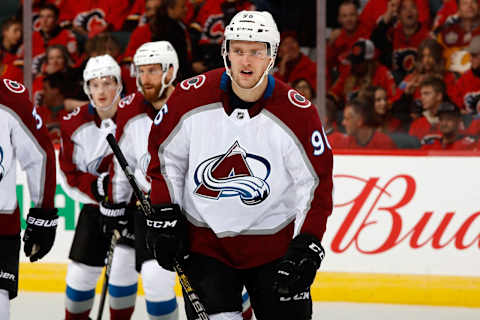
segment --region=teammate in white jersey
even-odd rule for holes
[[[53,208],[56,183],[55,154],[45,126],[36,109],[29,100],[26,88],[21,84],[5,78],[0,78],[0,144],[0,245],[2,249],[0,253],[0,319],[9,320],[10,300],[17,296],[18,288],[19,255],[20,245],[20,215],[16,195],[16,172],[17,160],[26,172],[30,197],[34,205],[29,211],[26,221],[27,225],[24,235],[24,252],[31,262],[39,260],[49,252],[54,242],[58,218],[57,209]]]
[[[117,127],[116,138],[131,168],[135,171],[138,181],[146,192],[149,192],[150,185],[145,179],[146,165],[148,161],[147,145],[151,125],[157,113],[174,90],[173,86],[179,66],[178,58],[175,50],[169,42],[165,41],[144,43],[136,52],[133,60],[136,70],[138,91],[129,95],[121,100],[116,119]],[[142,212],[136,211],[135,216],[135,263],[136,269],[128,269],[132,279],[136,276],[137,272],[141,272],[145,294],[147,311],[150,319],[174,320],[178,318],[178,308],[174,289],[175,281],[175,273],[161,268],[146,249],[145,238],[145,220]],[[114,164],[110,170],[111,186],[109,193],[109,200],[115,203],[127,202],[132,196],[132,189],[116,159],[114,159]]]
[[[133,216],[127,205],[128,201],[114,205],[105,202],[109,183],[109,170],[113,155],[105,137],[110,133],[115,134],[116,126],[115,121],[122,88],[120,67],[109,54],[90,58],[84,71],[84,90],[90,99],[90,104],[79,107],[63,118],[61,122],[62,142],[60,157],[60,166],[63,176],[64,187],[67,193],[84,204],[79,217],[69,256],[71,260],[68,267],[65,306],[66,319],[87,319],[93,304],[96,284],[104,265],[113,229],[119,230],[122,235],[115,248],[108,288],[111,319],[129,319],[134,310],[137,288],[137,276],[135,271],[134,254]]]
[[[287,85],[268,74],[274,63],[280,39],[275,22],[269,12],[243,11],[235,15],[225,30],[222,52],[225,67],[182,81],[154,119],[149,138],[149,154],[151,158],[147,172],[151,182],[151,199],[155,214],[147,218],[147,243],[160,265],[172,271],[175,260],[182,264],[189,279],[212,320],[229,319],[241,319],[241,294],[243,285],[247,288],[256,318],[260,320],[273,319],[306,320],[312,318],[312,302],[309,289],[325,254],[321,243],[332,208],[332,176],[333,156],[317,111],[311,102]],[[196,319],[192,304],[185,302],[188,319]]]

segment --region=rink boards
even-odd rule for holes
[[[479,170],[480,158],[460,154],[447,156],[425,156],[421,153],[387,155],[373,154],[335,155],[334,182],[334,211],[328,221],[327,231],[322,242],[326,250],[326,258],[312,288],[312,295],[315,301],[348,301],[480,307],[480,175]],[[55,202],[61,217],[54,248],[41,264],[21,263],[20,289],[33,291],[63,291],[68,252],[80,206],[79,202],[69,197],[58,183]],[[20,207],[26,212],[29,205],[29,198],[24,175],[18,176],[17,195]]]

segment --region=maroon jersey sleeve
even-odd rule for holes
[[[331,213],[333,208],[332,192],[333,188],[332,172],[333,168],[333,156],[330,144],[327,139],[319,116],[316,107],[294,90],[288,87],[280,81],[276,81],[276,85],[279,89],[270,105],[277,106],[268,110],[275,114],[291,131],[295,135],[294,140],[296,140],[297,145],[308,173],[302,174],[295,183],[300,194],[309,194],[309,199],[306,205],[305,218],[300,228],[299,232],[312,234],[321,240],[325,232],[327,220]],[[312,187],[304,187],[307,185],[312,185]]]

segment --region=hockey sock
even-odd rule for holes
[[[110,306],[110,315],[112,320],[126,320],[130,319],[133,313],[135,305],[137,292],[137,282],[132,285],[128,286],[118,286],[109,284],[108,289],[110,297],[109,296]]]
[[[9,318],[10,304],[9,299],[9,295],[8,291],[1,289],[0,290],[0,319],[4,319],[8,320]]]
[[[250,299],[248,294],[244,288],[244,290],[242,296],[242,314],[243,320],[251,320],[253,315],[253,311],[250,303]]]
[[[91,309],[93,305],[95,294],[95,289],[84,291],[76,290],[67,285],[66,294],[66,299],[65,303],[66,307],[65,316],[65,320],[87,320]]]
[[[167,301],[152,301],[146,300],[146,307],[149,319],[154,320],[178,320],[178,308],[176,298],[172,299]]]

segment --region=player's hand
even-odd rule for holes
[[[314,236],[307,234],[300,234],[292,240],[285,255],[276,266],[276,272],[273,287],[274,292],[280,296],[286,297],[294,295],[308,290],[313,282],[319,267],[325,255],[324,250],[319,240]]]
[[[106,201],[102,201],[100,204],[100,208],[102,228],[103,233],[109,238],[113,234],[113,230],[117,230],[120,234],[124,235],[124,233],[127,229],[128,219],[126,213],[126,203],[124,202],[116,204],[110,203]]]
[[[51,249],[54,242],[58,220],[57,209],[30,208],[26,221],[27,225],[23,238],[24,244],[24,251],[26,256],[29,257],[31,262],[37,261],[45,256]]]
[[[181,212],[179,206],[175,204],[167,204],[169,205],[154,206],[152,215],[146,217],[146,238],[147,246],[153,254],[160,266],[167,270],[174,271],[173,267],[175,260],[179,260],[186,254],[187,244],[187,226],[185,217]]]
[[[92,182],[91,186],[91,190],[96,199],[98,203],[100,203],[105,200],[106,197],[108,193],[108,188],[110,180],[109,174],[106,171],[98,176],[96,180]]]

